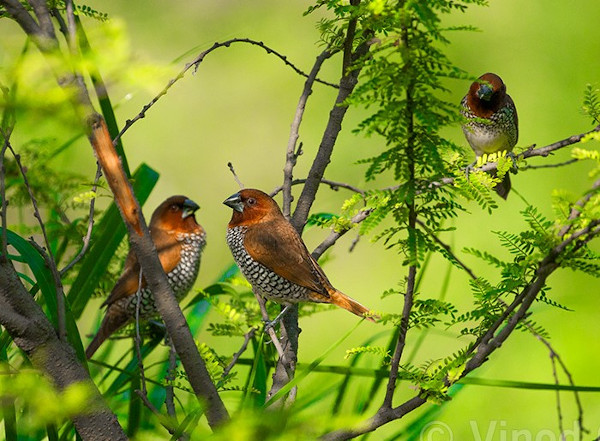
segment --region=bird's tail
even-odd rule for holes
[[[509,192],[510,192],[511,188],[511,182],[510,177],[508,171],[504,176],[503,181],[497,184],[494,188],[494,189],[500,197],[501,197],[506,200]]]
[[[341,292],[337,290],[333,289],[329,293],[331,299],[330,303],[334,304],[356,315],[366,319],[374,323],[379,317],[370,313],[370,310],[361,304]]]
[[[86,349],[86,358],[89,360],[106,339],[116,331],[127,323],[130,317],[122,311],[118,311],[110,306],[109,306],[98,331]]]

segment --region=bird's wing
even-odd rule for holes
[[[133,295],[138,291],[139,281],[140,266],[134,252],[130,250],[125,263],[122,274],[108,297],[103,304],[103,306],[112,304],[122,298]],[[163,269],[167,274],[174,269],[179,261],[181,246],[168,232],[157,232],[151,231],[152,238],[157,248],[157,253]],[[142,276],[142,288],[146,287],[146,281]]]
[[[261,224],[249,228],[244,237],[244,246],[252,258],[280,276],[296,284],[307,288],[326,297],[329,297],[327,288],[330,284],[322,270],[311,256],[302,240],[293,227],[286,221],[277,221]]]

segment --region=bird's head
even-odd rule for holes
[[[181,195],[168,197],[153,213],[150,223],[150,228],[158,228],[167,231],[173,231],[183,233],[195,233],[203,231],[201,226],[197,222],[195,218],[195,213],[200,207],[193,200]]]
[[[469,106],[474,113],[481,117],[488,117],[490,112],[495,112],[504,100],[506,93],[506,86],[500,77],[493,73],[485,73],[471,84],[467,98]]]
[[[232,227],[242,225],[248,226],[268,219],[272,217],[282,216],[281,212],[278,205],[268,194],[256,189],[243,189],[226,199],[223,203],[233,209],[232,217],[229,226]]]

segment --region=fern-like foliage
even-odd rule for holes
[[[600,124],[600,88],[596,85],[591,84],[587,84],[584,93],[584,97],[583,102],[582,111],[591,118],[596,124]]]

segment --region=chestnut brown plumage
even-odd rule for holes
[[[228,226],[227,241],[235,260],[241,271],[250,283],[256,293],[268,299],[284,304],[289,304],[305,301],[334,304],[362,317],[369,312],[367,308],[334,288],[317,262],[313,259],[301,238],[292,225],[286,220],[276,202],[264,192],[254,189],[243,189],[223,202],[234,210]],[[366,318],[374,322],[370,316]]]
[[[196,203],[184,196],[172,196],[164,201],[153,213],[149,227],[151,237],[156,247],[160,262],[177,299],[181,300],[193,286],[199,270],[201,252],[205,245],[205,231],[196,221],[194,213],[199,207]],[[88,360],[103,342],[112,334],[135,318],[137,305],[137,294],[139,286],[140,266],[134,253],[130,249],[121,275],[110,294],[103,304],[107,309],[99,330],[86,350]],[[140,317],[147,318],[156,314],[156,308],[151,291],[147,287],[143,276],[140,291]]]

